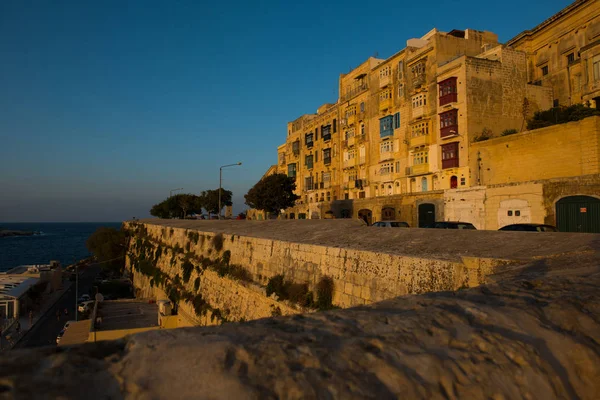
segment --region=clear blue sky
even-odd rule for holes
[[[243,196],[277,158],[276,147],[286,140],[286,123],[304,113],[314,112],[319,105],[337,99],[337,77],[376,53],[383,59],[402,49],[409,38],[421,36],[434,27],[444,31],[469,28],[496,32],[502,42],[537,24],[572,2],[563,0],[482,2],[471,0],[346,2],[301,1],[222,2],[182,1],[159,1],[1,0],[0,5],[0,221],[113,221],[146,216],[151,205],[167,197],[170,189],[182,187],[191,193],[218,188],[219,165],[242,161],[244,165],[224,170],[223,186],[234,192],[234,212],[245,210]]]

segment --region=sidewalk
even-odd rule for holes
[[[17,324],[15,323],[0,336],[0,352],[8,349],[12,349],[25,334],[34,327],[37,322],[45,315],[72,286],[72,282],[65,280],[63,283],[63,288],[48,295],[44,300],[43,306],[38,312],[33,314],[32,320],[30,321],[29,315],[20,316],[19,320],[20,328],[20,332],[16,332]]]

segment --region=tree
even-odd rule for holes
[[[192,213],[201,213],[203,206],[203,200],[201,196],[190,194],[177,194],[179,195],[171,196],[162,202],[153,206],[150,211],[151,215],[161,218],[183,218]]]
[[[269,212],[277,215],[283,209],[294,206],[295,202],[300,197],[293,193],[296,187],[295,180],[285,174],[274,174],[263,178],[252,187],[245,196],[246,204],[253,208]]]
[[[100,227],[87,239],[86,246],[90,252],[94,255],[99,262],[103,262],[103,267],[107,267],[116,269],[122,271],[124,264],[127,245],[127,236],[124,231],[106,227]]]
[[[209,219],[211,214],[219,214],[220,210],[219,209],[219,189],[211,190],[203,191],[200,196],[202,200],[203,206],[209,214]],[[221,208],[224,206],[232,206],[232,192],[228,190],[221,188]]]

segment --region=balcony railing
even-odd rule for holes
[[[380,100],[379,105],[379,110],[382,111],[383,111],[391,107],[392,103],[392,99],[390,98],[386,98],[388,99],[384,99]]]
[[[393,152],[391,151],[383,151],[385,152],[380,152],[380,161],[388,160],[393,158]]]
[[[440,129],[440,137],[442,138],[449,137],[453,137],[458,135],[458,129],[457,125],[450,125],[452,126],[447,126]]]
[[[454,168],[459,166],[459,160],[457,159],[445,159],[447,160],[442,160],[442,167],[443,169],[450,168]]]
[[[423,164],[419,164],[409,167],[408,171],[408,175],[418,175],[427,174],[429,171],[429,166],[428,162]]]
[[[439,101],[439,105],[441,106],[455,102],[457,102],[457,93],[450,93],[443,96],[440,96]]]
[[[424,145],[429,145],[430,143],[430,136],[428,135],[418,135],[420,136],[411,137],[410,140],[410,147],[416,147]]]
[[[379,83],[379,87],[382,88],[390,84],[391,82],[391,75],[388,75],[384,76],[380,76]]]
[[[354,87],[347,91],[342,98],[342,101],[347,101],[361,93],[367,90],[368,90],[368,85],[366,82],[362,84]]]

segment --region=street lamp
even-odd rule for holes
[[[230,164],[221,166],[220,169],[219,187],[218,198],[218,218],[220,221],[221,217],[221,197],[222,177],[222,169],[227,167],[243,165],[241,164],[243,163],[239,162],[238,163]]]
[[[174,189],[170,190],[170,196],[168,197],[172,197],[172,193],[175,191],[183,190],[183,188],[176,188],[178,189]]]

